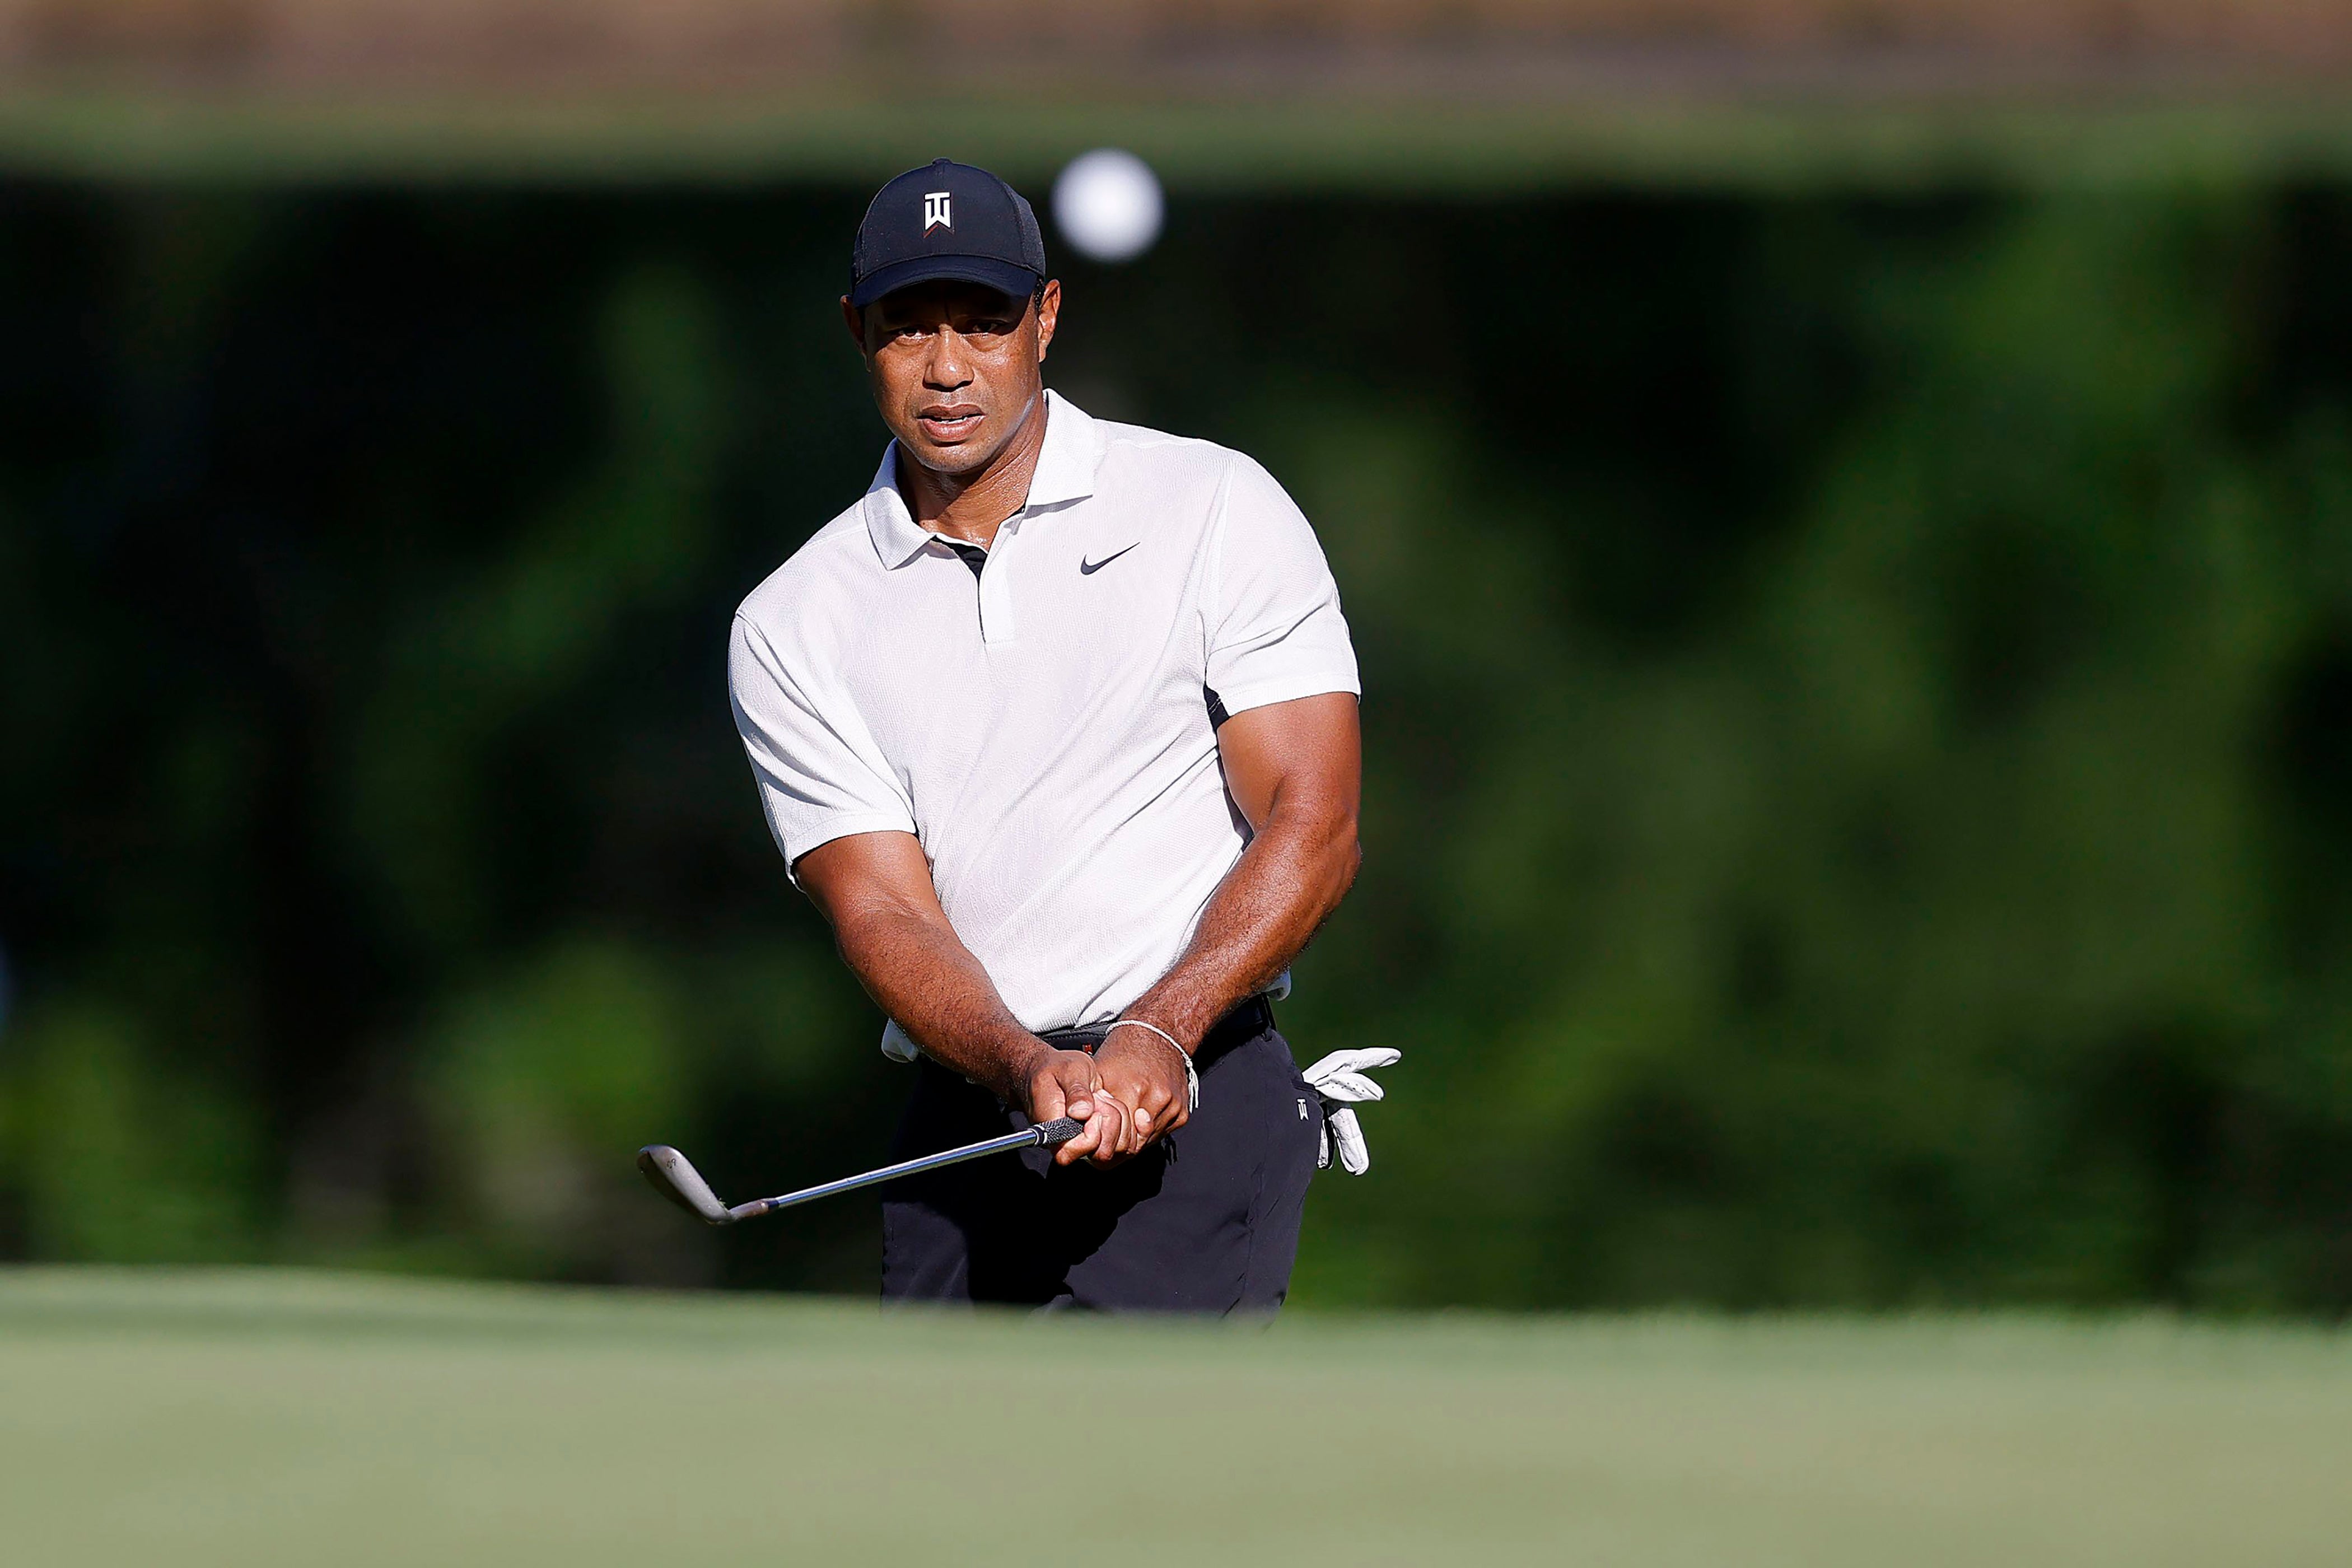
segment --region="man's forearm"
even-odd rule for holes
[[[958,938],[939,904],[920,845],[911,834],[877,832],[837,837],[807,852],[796,863],[797,879],[833,924],[841,954],[868,992],[927,1056],[980,1083],[1039,1122],[1068,1116],[1087,1124],[1053,1156],[1065,1166],[1087,1157],[1106,1165],[1135,1151],[1139,1131],[1115,1097],[1102,1094],[1092,1058],[1081,1052],[1052,1049],[1013,1017],[983,966]]]
[[[1027,1066],[1043,1044],[1010,1014],[982,966],[944,923],[915,912],[878,907],[845,918],[835,928],[840,952],[872,997],[929,1057],[1010,1099],[1025,1081]]]
[[[1360,860],[1354,812],[1332,803],[1277,799],[1268,819],[1213,894],[1186,950],[1166,975],[1127,1010],[1127,1016],[1154,1022],[1191,1047],[1231,1008],[1260,992],[1292,962],[1351,886]]]

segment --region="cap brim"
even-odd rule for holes
[[[849,296],[851,306],[860,308],[899,289],[919,283],[945,280],[974,283],[997,289],[1016,300],[1026,300],[1044,279],[1025,267],[993,258],[949,255],[916,257],[881,268],[854,285]]]

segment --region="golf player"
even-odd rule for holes
[[[1327,1145],[1324,1098],[1300,1074],[1270,1012],[1291,961],[1347,891],[1358,868],[1359,674],[1333,578],[1307,520],[1264,468],[1216,445],[1092,418],[1042,383],[1061,302],[1030,205],[995,175],[943,160],[883,185],[856,232],[844,316],[891,439],[869,489],[746,598],[731,628],[731,702],[769,824],[793,880],[830,920],[843,957],[888,1016],[882,1048],[914,1069],[895,1157],[908,1157],[1067,1115],[1084,1131],[1057,1148],[965,1164],[901,1183],[884,1206],[884,1297],[1135,1310],[1271,1310],[1287,1291],[1307,1186]]]

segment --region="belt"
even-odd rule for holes
[[[1227,1052],[1275,1027],[1271,1005],[1262,994],[1244,1001],[1215,1023],[1204,1036],[1192,1054],[1196,1069],[1202,1069]],[[1080,1027],[1041,1031],[1039,1037],[1058,1049],[1081,1049],[1092,1055],[1109,1032],[1110,1023]]]

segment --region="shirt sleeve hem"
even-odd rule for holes
[[[914,826],[902,815],[891,813],[849,813],[829,816],[784,837],[784,849],[788,875],[795,887],[800,886],[796,867],[800,858],[811,851],[836,839],[870,832],[897,831],[915,835]]]
[[[1360,698],[1360,682],[1353,671],[1344,673],[1302,674],[1280,680],[1258,682],[1230,689],[1218,687],[1218,695],[1229,715],[1257,708],[1312,696],[1344,692]]]

